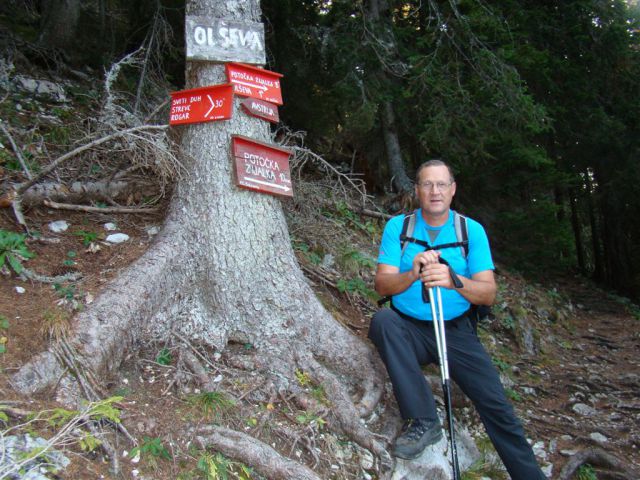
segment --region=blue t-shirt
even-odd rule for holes
[[[460,247],[452,247],[439,250],[442,258],[446,260],[457,274],[468,277],[482,271],[494,269],[489,243],[485,230],[477,221],[467,218],[468,241],[468,256],[464,258]],[[425,250],[421,245],[408,242],[403,255],[400,237],[405,215],[399,215],[389,220],[384,229],[377,263],[398,267],[401,273],[411,270],[414,257]],[[420,281],[416,281],[405,291],[392,296],[393,307],[406,314],[419,320],[432,320],[431,307],[422,301],[422,286]],[[430,227],[425,221],[419,209],[416,213],[416,222],[413,237],[426,242],[431,246],[457,242],[454,224],[454,214],[450,209],[448,220],[442,227]],[[469,309],[470,303],[454,289],[441,288],[444,320],[456,318]],[[429,231],[439,231],[433,243],[430,238]]]

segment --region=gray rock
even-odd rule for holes
[[[416,480],[420,479],[441,480],[450,480],[452,469],[450,461],[451,454],[448,439],[448,433],[444,431],[443,438],[437,443],[426,448],[418,458],[411,460],[398,459],[392,475],[392,480]],[[462,472],[479,458],[480,454],[471,436],[466,428],[460,425],[456,425],[456,441],[459,463]]]
[[[605,436],[602,434],[598,432],[593,432],[588,436],[597,443],[602,445],[607,443],[609,439]]]
[[[109,243],[116,244],[122,243],[128,241],[130,237],[126,234],[122,233],[115,233],[117,234],[112,234],[106,237],[105,241]]]
[[[49,480],[53,478],[59,478],[55,474],[69,465],[70,461],[67,457],[55,450],[51,449],[31,460],[21,467],[17,467],[26,453],[32,452],[36,449],[43,449],[49,445],[46,439],[39,437],[33,437],[28,434],[14,436],[9,436],[1,440],[3,444],[0,446],[3,450],[4,455],[0,457],[0,473],[2,477],[11,480]],[[13,470],[14,465],[18,471],[27,473],[19,473]]]
[[[55,233],[58,233],[66,231],[69,227],[69,224],[64,220],[60,220],[49,223],[48,226],[49,230],[50,230]]]
[[[332,268],[335,264],[335,257],[331,254],[329,253],[324,255],[321,262],[321,267],[326,268]]]
[[[115,223],[110,222],[104,224],[103,227],[105,230],[110,231],[116,230],[117,227],[116,227]]]
[[[583,416],[592,416],[596,414],[596,410],[594,408],[582,403],[577,403],[572,406],[572,410],[576,413]]]
[[[20,75],[16,75],[14,78],[14,82],[19,89],[35,95],[44,96],[62,103],[68,101],[63,87],[60,85],[47,80],[43,80],[31,78]]]

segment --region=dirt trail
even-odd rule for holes
[[[540,377],[540,382],[535,386],[538,398],[526,404],[528,423],[527,430],[532,437],[545,440],[555,478],[571,453],[590,447],[599,447],[639,470],[640,462],[640,360],[639,353],[640,321],[627,312],[622,304],[601,291],[575,284],[567,286],[564,292],[576,307],[576,315],[565,325],[558,325],[549,339],[541,362],[526,366]]]

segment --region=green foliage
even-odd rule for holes
[[[371,289],[367,285],[362,279],[358,278],[349,279],[345,279],[341,278],[336,283],[337,289],[342,293],[352,293],[369,299],[374,301],[378,298],[376,293]]]
[[[314,387],[311,390],[311,396],[319,402],[324,405],[330,406],[330,403],[327,397],[326,392],[323,386],[319,385]]]
[[[503,373],[507,373],[511,370],[509,369],[511,368],[509,364],[501,359],[493,356],[492,360],[493,364]]]
[[[477,440],[477,445],[480,452],[480,457],[471,465],[461,473],[461,480],[481,480],[485,478],[489,478],[493,480],[508,480],[509,476],[505,471],[499,458],[489,438],[484,436]]]
[[[102,442],[91,434],[87,433],[79,441],[79,445],[82,450],[86,452],[92,452],[98,448],[102,443]]]
[[[303,371],[299,369],[295,369],[295,375],[298,382],[302,387],[305,387],[311,385],[312,381],[310,375],[306,372]]]
[[[199,409],[203,414],[205,418],[210,419],[212,418],[216,419],[236,405],[235,402],[227,397],[223,392],[208,391],[190,395],[187,399],[189,404]]]
[[[339,250],[341,250],[337,259],[338,263],[346,273],[351,274],[359,273],[361,269],[373,269],[377,266],[375,260],[365,255],[360,251],[352,246],[344,246]]]
[[[144,435],[141,445],[132,449],[129,455],[133,458],[139,455],[146,460],[153,466],[156,466],[157,460],[162,459],[167,460],[171,460],[172,458],[169,452],[163,444],[160,438],[152,438]]]
[[[80,230],[73,233],[75,235],[81,237],[81,240],[84,246],[88,246],[99,238],[99,233],[84,230]]]
[[[522,401],[522,397],[518,392],[511,388],[505,388],[505,392],[508,398],[514,401],[518,402]]]
[[[4,354],[6,351],[6,344],[8,340],[4,333],[5,330],[8,330],[9,326],[9,322],[7,318],[3,315],[0,314],[0,354]]]
[[[0,405],[0,422],[7,424],[9,420],[9,418],[7,414],[3,411],[3,410],[7,407],[1,404]]]
[[[16,274],[20,274],[24,268],[21,262],[32,258],[36,255],[28,249],[25,243],[26,235],[0,229],[0,268],[8,265]]]
[[[156,358],[156,362],[161,365],[167,366],[171,364],[173,360],[171,352],[168,348],[165,347],[160,350]]]
[[[375,223],[368,220],[363,223],[360,218],[354,211],[350,209],[349,205],[343,201],[338,201],[335,206],[339,218],[349,223],[370,235],[373,235],[377,233],[377,228]]]
[[[63,285],[58,283],[53,283],[53,287],[57,295],[61,298],[68,300],[73,300],[77,294],[76,290],[76,286],[72,284],[67,285]]]
[[[307,260],[311,263],[315,265],[319,265],[322,261],[322,257],[320,253],[313,251],[309,245],[304,242],[294,240],[292,243],[294,250],[296,250],[303,253]]]
[[[252,477],[252,469],[241,463],[232,461],[220,453],[211,454],[205,451],[198,459],[196,468],[205,480],[226,480],[230,478],[236,478],[240,480],[250,480]]]
[[[576,473],[576,480],[597,480],[597,475],[593,467],[589,464],[581,465]]]
[[[67,252],[67,258],[63,261],[63,265],[68,266],[73,266],[75,265],[75,261],[73,260],[77,257],[77,253],[72,250]]]
[[[321,431],[326,423],[324,419],[315,413],[306,411],[299,414],[295,417],[298,422],[303,425],[308,425],[316,427]]]

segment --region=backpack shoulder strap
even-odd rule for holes
[[[402,248],[401,253],[401,258],[404,253],[408,244],[407,238],[411,238],[415,229],[416,221],[416,211],[411,213],[404,216],[403,225],[400,237],[400,240]]]
[[[468,250],[467,248],[468,244],[468,234],[467,217],[458,213],[454,211],[454,225],[456,237],[458,242],[462,244],[460,247],[463,258],[467,258]]]

